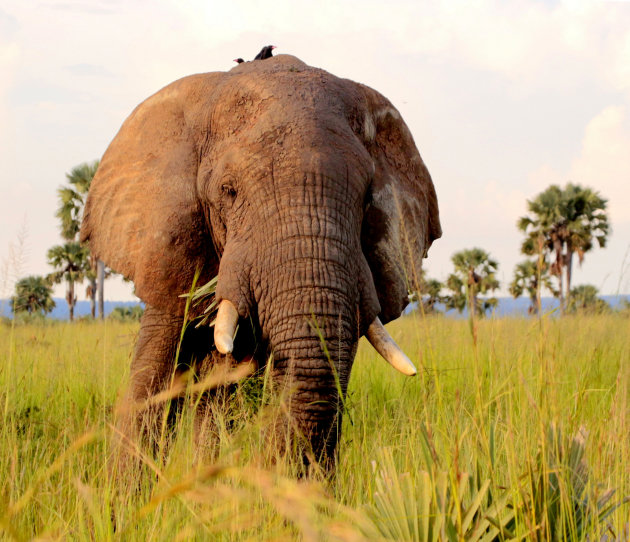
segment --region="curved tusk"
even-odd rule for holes
[[[381,356],[396,369],[402,373],[409,376],[413,376],[417,374],[416,368],[409,358],[403,352],[386,330],[377,316],[367,330],[366,337],[370,343]]]
[[[236,307],[228,300],[224,299],[219,305],[216,319],[214,327],[214,339],[215,345],[218,351],[223,354],[230,354],[233,350],[233,340],[239,316]]]

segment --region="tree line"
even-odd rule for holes
[[[53,285],[66,282],[66,301],[68,305],[69,319],[74,321],[74,310],[77,300],[76,290],[78,285],[87,282],[86,296],[90,301],[92,318],[96,318],[98,305],[98,316],[104,319],[104,280],[114,272],[90,254],[89,247],[78,240],[85,202],[90,185],[99,165],[99,160],[88,163],[83,163],[73,168],[66,176],[67,184],[59,187],[57,191],[58,205],[55,215],[59,220],[60,233],[63,242],[50,248],[47,252],[47,262],[54,270],[44,276],[30,276],[20,279],[15,285],[15,294],[11,300],[14,314],[22,313],[35,314],[47,314],[55,308],[55,302],[52,298]]]
[[[607,200],[591,188],[569,183],[564,188],[553,184],[527,202],[528,213],[517,220],[517,227],[525,235],[521,245],[522,254],[529,257],[515,265],[513,278],[508,288],[514,299],[527,294],[530,299],[529,314],[538,314],[542,311],[541,298],[543,288],[559,300],[560,312],[592,311],[599,312],[607,310],[607,303],[599,298],[597,288],[591,285],[572,286],[573,265],[576,258],[581,265],[586,254],[598,246],[603,248],[611,231],[606,210]],[[438,304],[443,304],[447,310],[454,309],[463,312],[466,308],[473,314],[482,316],[497,305],[498,299],[491,294],[501,286],[496,277],[499,265],[487,252],[479,247],[456,252],[452,257],[454,270],[443,283],[437,280],[423,277],[415,301],[421,301],[425,312],[435,312]]]
[[[606,303],[597,297],[597,289],[589,284],[572,288],[573,263],[576,257],[579,265],[595,246],[604,247],[611,230],[606,212],[607,200],[592,189],[569,183],[564,187],[552,185],[527,202],[528,213],[518,219],[517,226],[524,235],[520,251],[528,258],[516,264],[509,290],[515,298],[528,294],[530,300],[529,313],[541,313],[541,292],[545,289],[558,299],[561,312],[580,310],[604,310]],[[88,246],[80,244],[78,240],[84,205],[91,182],[97,170],[99,161],[77,165],[66,176],[67,184],[59,187],[56,216],[60,223],[60,233],[64,242],[48,249],[47,259],[54,271],[45,276],[30,276],[17,281],[12,302],[14,313],[47,314],[56,306],[51,294],[53,285],[65,281],[69,318],[73,321],[77,286],[87,280],[86,296],[90,299],[92,317],[96,318],[98,301],[98,316],[104,318],[104,281],[114,272],[91,255]],[[439,305],[462,312],[467,309],[473,314],[482,316],[497,306],[498,300],[492,294],[501,286],[497,276],[499,265],[485,249],[477,247],[456,252],[452,257],[453,271],[444,282],[423,275],[419,287],[409,298],[421,304],[426,313],[436,312]]]

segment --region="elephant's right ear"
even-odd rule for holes
[[[362,231],[362,243],[364,252],[372,273],[381,309],[380,318],[384,323],[399,317],[408,302],[408,293],[418,288],[422,261],[433,241],[441,236],[441,230],[436,193],[429,173],[422,160],[409,130],[399,113],[385,97],[366,86],[358,85],[365,98],[366,111],[361,130],[361,137],[372,159],[374,176],[371,185]]]
[[[184,304],[179,295],[189,291],[197,268],[201,271],[200,284],[207,282],[218,270],[218,261],[197,192],[197,178],[199,155],[196,130],[191,123],[199,120],[197,114],[223,74],[212,73],[187,77],[169,85],[139,105],[125,122],[105,153],[90,187],[81,230],[81,241],[88,241],[93,254],[117,272],[134,281],[136,294],[147,303],[167,311],[182,313]]]

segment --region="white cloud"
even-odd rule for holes
[[[623,5],[606,2],[561,2],[552,6],[543,2],[483,0],[472,2],[456,2],[445,0],[437,3],[397,3],[387,9],[387,20],[397,31],[388,35],[392,47],[407,53],[438,55],[448,62],[459,62],[505,76],[516,83],[530,85],[538,88],[544,83],[541,79],[578,79],[586,73],[595,72],[597,78],[604,80],[619,90],[630,90],[630,4]],[[374,29],[382,28],[382,13],[367,24]],[[376,14],[380,11],[374,6],[370,13]]]
[[[609,106],[594,117],[586,126],[579,151],[567,171],[561,171],[549,164],[545,164],[531,173],[529,177],[529,184],[532,191],[528,199],[551,184],[563,185],[570,182],[590,187],[600,192],[602,196],[609,200],[608,207],[611,219],[615,222],[630,222],[630,117],[627,106]]]
[[[630,119],[627,108],[623,106],[610,106],[597,115],[586,127],[581,151],[579,156],[574,162],[569,173],[569,178],[574,182],[591,186],[600,191],[603,196],[609,199],[610,216],[615,221],[630,222]]]
[[[630,241],[627,235],[630,224],[630,116],[627,106],[609,106],[593,117],[585,127],[580,145],[567,168],[562,168],[547,162],[528,173],[526,186],[519,187],[508,182],[490,181],[459,180],[457,189],[444,195],[440,202],[446,239],[438,241],[431,252],[428,267],[431,273],[444,275],[450,268],[446,261],[454,251],[479,245],[499,260],[504,283],[509,281],[514,265],[524,257],[518,253],[522,237],[516,226],[516,220],[527,212],[526,201],[553,184],[564,186],[568,181],[598,190],[608,201],[609,218],[613,226],[608,253],[599,251],[598,258],[587,257],[584,267],[576,269],[576,280],[595,284],[610,293],[616,293],[619,279],[618,268]],[[432,262],[434,255],[440,262]]]

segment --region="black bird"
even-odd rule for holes
[[[272,50],[276,48],[276,46],[270,45],[266,46],[264,46],[254,59],[255,60],[262,60],[267,59],[272,57]]]
[[[244,60],[243,59],[239,57],[239,58],[232,60],[235,62],[239,64],[244,62]]]

